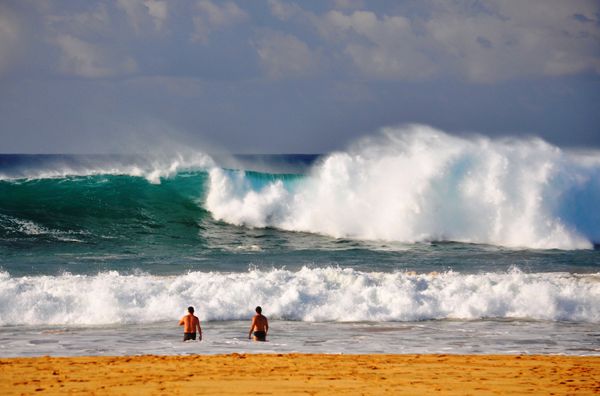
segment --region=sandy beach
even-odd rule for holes
[[[42,394],[240,394],[244,393],[265,394],[426,394],[434,393],[447,394],[600,394],[600,357],[467,355],[387,355],[231,354],[230,355],[89,357],[0,358],[0,395]]]

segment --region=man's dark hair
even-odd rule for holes
[[[195,307],[191,306],[189,307],[188,308],[188,312],[192,314],[194,313],[194,308]]]
[[[262,312],[262,308],[259,306],[257,306],[255,310],[258,314],[261,314]]]

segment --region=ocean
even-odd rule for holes
[[[458,137],[420,126],[408,131],[385,130],[375,138],[361,140],[346,150],[318,155],[224,155],[192,151],[126,155],[0,155],[0,356],[182,354],[209,354],[239,352],[376,353],[488,353],[600,355],[600,152],[564,150],[535,138],[490,140],[482,137]],[[181,342],[182,331],[177,322],[193,304],[205,330],[203,342]],[[247,341],[250,319],[259,304],[271,323],[268,343]]]

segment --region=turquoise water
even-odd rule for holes
[[[142,177],[118,175],[72,176],[58,178],[5,180],[0,182],[0,266],[12,275],[55,275],[63,273],[90,274],[112,270],[129,273],[139,270],[154,274],[176,274],[188,271],[247,271],[249,267],[265,269],[337,266],[369,271],[413,271],[424,272],[453,270],[468,273],[487,271],[506,271],[515,266],[527,272],[550,272],[559,271],[585,273],[597,271],[600,253],[594,249],[572,250],[512,249],[498,246],[440,241],[409,243],[389,241],[367,241],[308,233],[279,230],[271,227],[261,228],[238,226],[215,220],[204,206],[208,180],[207,171],[181,172],[154,185]],[[276,180],[284,181],[289,186],[303,179],[302,175],[247,172],[245,176],[257,191]]]

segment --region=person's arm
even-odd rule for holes
[[[251,325],[249,332],[248,338],[251,339],[252,333],[255,327],[256,317],[253,317]]]
[[[185,324],[185,320],[184,322],[185,317],[184,317],[179,321],[179,325],[182,326]]]
[[[268,320],[265,316],[265,336],[268,332],[269,328]]]

